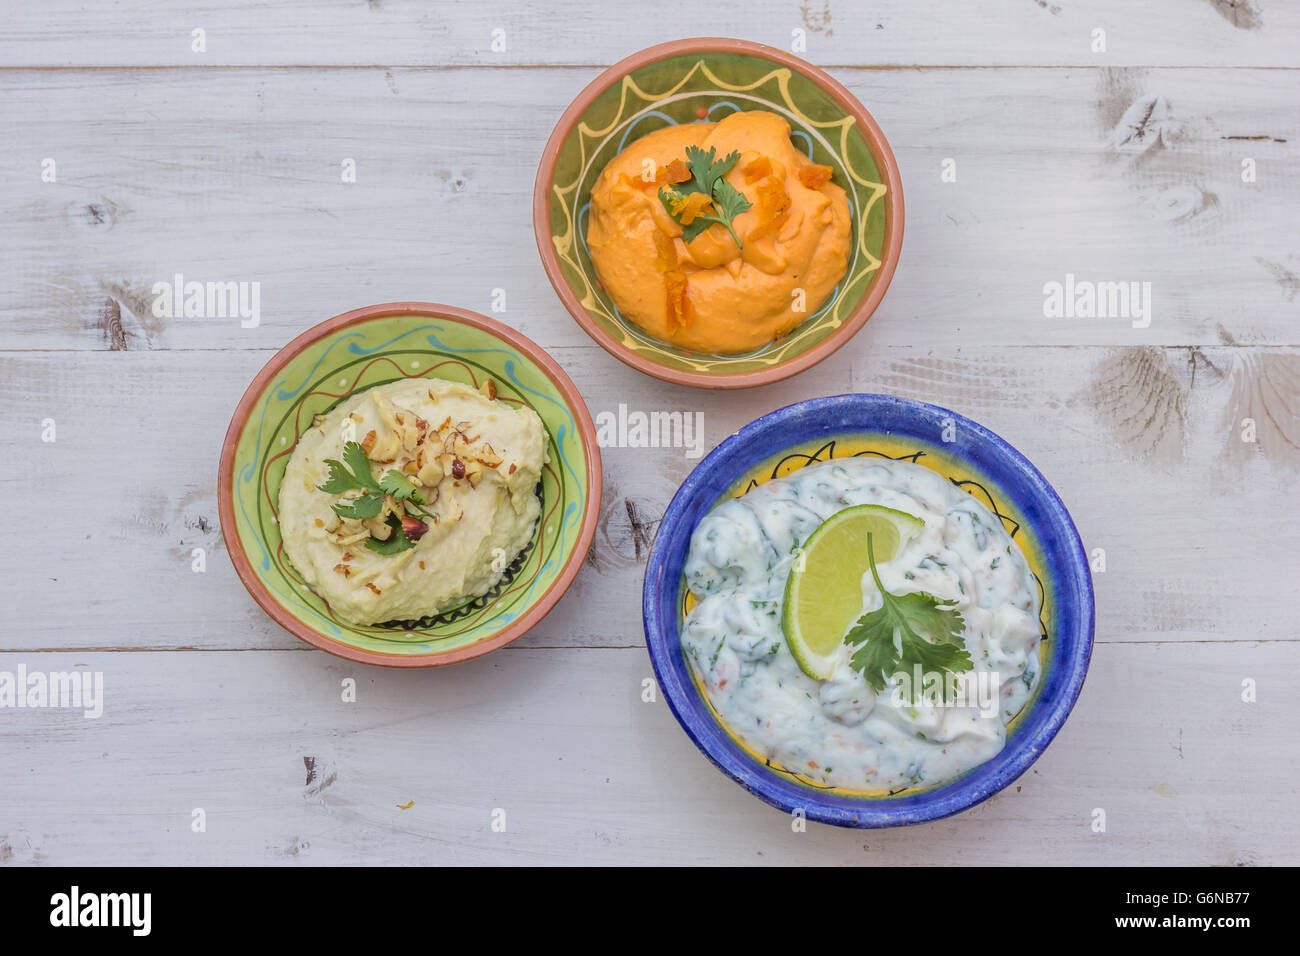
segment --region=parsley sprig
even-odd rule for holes
[[[870,571],[883,601],[881,607],[862,616],[845,635],[844,642],[855,649],[850,664],[860,672],[873,690],[882,691],[891,675],[901,670],[910,674],[918,663],[923,673],[938,672],[960,673],[974,667],[963,639],[964,619],[955,609],[931,594],[920,592],[897,595],[890,594],[882,584],[875,562],[872,535],[867,533],[867,548]]]
[[[689,243],[715,223],[722,225],[730,232],[739,249],[743,247],[732,225],[733,218],[751,207],[751,202],[724,177],[740,159],[740,151],[735,151],[715,162],[716,150],[712,147],[706,152],[695,145],[686,146],[687,168],[693,176],[690,180],[674,185],[668,189],[660,188],[658,195],[665,208],[673,219],[681,225],[683,206],[693,193],[702,193],[709,197],[718,215],[698,214],[687,224],[683,224],[683,240]]]
[[[330,507],[340,517],[365,520],[382,514],[385,495],[403,502],[403,510],[433,520],[434,516],[422,509],[428,504],[414,483],[399,471],[391,469],[376,480],[372,473],[370,461],[362,445],[351,440],[344,445],[343,460],[325,459],[330,475],[318,488],[328,494],[342,495],[352,491],[361,491],[358,497],[341,499]],[[415,541],[406,534],[400,517],[391,512],[384,521],[394,531],[387,540],[381,541],[372,537],[365,542],[368,549],[382,554],[394,554],[414,546]]]

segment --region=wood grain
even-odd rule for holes
[[[567,3],[243,2],[49,1],[7,9],[0,41],[0,205],[9,225],[0,235],[0,480],[11,508],[0,533],[0,669],[103,671],[107,701],[99,721],[53,710],[0,710],[0,864],[249,863],[1256,864],[1300,862],[1294,748],[1300,633],[1293,611],[1300,455],[1300,154],[1300,6],[1273,0],[1042,0],[964,5],[928,0],[757,0],[739,21],[727,5]],[[302,645],[268,620],[243,591],[222,549],[214,492],[219,446],[237,397],[272,352],[308,326],[358,305],[403,299],[443,301],[487,312],[496,288],[508,293],[504,320],[552,350],[594,411],[702,411],[708,447],[764,412],[803,398],[852,390],[897,393],[950,407],[988,425],[1023,451],[1058,489],[1097,558],[1097,647],[1080,703],[1056,741],[1017,784],[967,814],[914,829],[855,833],[812,825],[806,834],[715,772],[659,702],[640,702],[649,671],[638,612],[643,565],[665,506],[695,462],[681,449],[606,448],[602,521],[587,563],[567,597],[538,628],[502,653],[434,673],[399,673],[347,663]],[[901,163],[908,212],[902,264],[880,310],[843,352],[795,379],[751,392],[715,395],[655,382],[594,347],[560,305],[539,267],[528,213],[537,159],[559,113],[604,66],[650,44],[690,34],[736,35],[786,48],[802,30],[806,57],[844,81],[881,123]],[[154,317],[152,286],[174,277],[261,283],[262,323]],[[1065,279],[1152,282],[1152,321],[1044,318],[1043,285]],[[340,681],[356,679],[358,702],[341,702]],[[1258,682],[1258,704],[1241,702],[1243,680]],[[507,832],[491,831],[492,809],[507,810]],[[191,832],[196,807],[207,811],[207,832]],[[206,52],[191,50],[192,29],[206,30]],[[340,181],[347,158],[357,161],[356,184]],[[1106,30],[1106,53],[1091,50],[1094,28]],[[1106,833],[1091,830],[1094,809],[1106,810]]]
[[[628,409],[702,412],[707,449],[764,411],[813,395],[876,390],[950,406],[999,432],[1036,462],[1070,507],[1088,550],[1104,549],[1107,569],[1096,575],[1099,641],[1300,639],[1300,627],[1275,604],[1300,575],[1300,555],[1287,542],[1300,513],[1294,494],[1294,432],[1273,431],[1261,412],[1257,443],[1244,447],[1234,422],[1244,402],[1295,402],[1300,351],[1221,347],[1138,351],[1106,348],[970,349],[939,355],[922,348],[876,347],[865,332],[835,357],[807,374],[753,394],[711,394],[655,381],[626,368],[592,345],[554,351],[596,414]],[[0,437],[6,488],[23,488],[35,466],[43,491],[61,502],[82,496],[91,462],[98,491],[95,510],[52,508],[41,524],[58,557],[35,572],[29,561],[29,524],[11,521],[0,528],[0,604],[23,626],[7,628],[0,648],[28,650],[69,647],[287,649],[297,645],[246,596],[222,550],[214,487],[220,443],[233,405],[270,353],[255,351],[129,351],[9,354],[0,368]],[[680,448],[604,448],[606,494],[593,551],[568,596],[521,644],[527,647],[640,646],[640,580],[659,516],[696,461]],[[1136,354],[1141,368],[1158,363],[1182,416],[1161,418],[1142,378],[1124,378]],[[1266,366],[1271,376],[1250,393],[1240,384]],[[57,441],[41,442],[42,421],[55,419]],[[195,547],[206,551],[206,572],[190,571]],[[1219,378],[1193,371],[1201,362],[1225,371]]]
[[[0,668],[103,671],[105,708],[98,721],[65,710],[4,711],[0,735],[7,771],[0,780],[0,859],[15,864],[172,863],[309,865],[426,863],[811,864],[1145,863],[1241,865],[1294,862],[1300,847],[1293,778],[1265,757],[1287,752],[1295,733],[1291,675],[1300,667],[1300,644],[1270,643],[1099,645],[1079,703],[1056,740],[1029,771],[999,795],[955,819],[887,831],[847,831],[815,824],[796,834],[787,815],[766,806],[716,771],[683,734],[662,699],[643,704],[640,683],[652,673],[643,649],[567,650],[514,649],[434,672],[401,673],[349,664],[319,652],[0,654]],[[1244,678],[1257,681],[1258,703],[1240,701]],[[356,703],[341,702],[345,678],[356,680]],[[190,830],[195,807],[206,812],[206,833]],[[492,813],[505,810],[506,832],[492,832]],[[1105,833],[1092,832],[1093,812],[1105,810]]]
[[[21,173],[0,179],[0,202],[16,225],[0,237],[11,280],[0,289],[6,349],[276,348],[307,326],[356,306],[402,299],[443,301],[486,312],[497,287],[506,291],[504,319],[549,348],[590,342],[559,302],[540,267],[528,212],[537,159],[558,115],[592,74],[589,70],[514,71],[468,70],[0,71],[0,90],[16,134],[0,141],[0,164]],[[1010,70],[853,71],[842,77],[881,122],[900,160],[908,210],[903,257],[891,289],[867,329],[873,344],[951,347],[1025,344],[1189,345],[1300,344],[1297,284],[1300,157],[1300,72],[1265,70]],[[179,273],[190,280],[260,282],[261,325],[245,330],[236,319],[154,318],[153,287]],[[1153,304],[1149,328],[1134,328],[1129,318],[1044,318],[1044,286],[1071,274],[1088,281],[1149,281]],[[1154,95],[1167,104],[1136,150],[1128,143]],[[57,183],[40,182],[44,158],[56,160]],[[357,183],[342,183],[341,162],[356,160]],[[1245,157],[1256,161],[1257,181],[1240,181]],[[939,178],[946,158],[956,162],[956,183]],[[104,323],[107,301],[117,302],[118,319]]]
[[[1085,4],[1047,0],[1012,2],[951,3],[940,0],[879,0],[868,5],[841,0],[750,0],[739,16],[735,6],[660,0],[652,10],[633,0],[572,0],[560,7],[537,0],[483,0],[468,7],[453,0],[376,0],[342,3],[312,0],[267,4],[236,0],[210,0],[161,6],[139,0],[106,5],[48,0],[41,4],[19,5],[9,14],[0,44],[0,62],[25,66],[173,66],[240,65],[397,66],[443,64],[463,66],[607,65],[647,46],[687,36],[734,36],[789,49],[796,30],[802,31],[806,57],[819,64],[868,66],[989,65],[1075,66],[1084,65],[1297,66],[1294,38],[1300,23],[1300,9],[1279,0],[1093,0]],[[205,29],[206,52],[193,52],[192,30]],[[1093,52],[1093,30],[1106,31],[1105,53]],[[493,30],[504,30],[504,49],[493,50]]]

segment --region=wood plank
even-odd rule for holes
[[[590,342],[562,307],[541,270],[528,211],[536,163],[553,123],[591,71],[427,70],[2,72],[0,86],[13,131],[0,142],[0,202],[13,225],[0,238],[10,280],[0,291],[0,349],[276,348],[308,325],[361,304],[406,299],[445,301],[487,312],[495,288],[507,290],[505,319],[549,348]],[[901,162],[908,210],[903,259],[888,296],[863,335],[872,346],[977,347],[1010,344],[1300,344],[1300,250],[1293,225],[1299,218],[1300,73],[1260,70],[857,71],[844,77],[886,128]],[[1083,280],[1151,282],[1150,327],[1134,328],[1132,319],[1044,318],[1044,285],[1072,274]],[[260,282],[261,323],[244,329],[237,319],[153,317],[154,288],[179,273],[190,280]],[[340,182],[345,157],[357,160],[357,183]],[[1242,159],[1256,160],[1257,182],[1241,182]],[[44,158],[55,159],[57,183],[40,182]],[[957,182],[939,178],[946,158],[956,161]]]
[[[920,347],[876,347],[864,335],[815,370],[757,392],[714,394],[660,383],[624,367],[593,345],[555,350],[595,414],[619,410],[701,412],[707,449],[761,413],[813,395],[876,390],[931,401],[968,415],[1006,437],[1040,467],[1070,508],[1088,549],[1106,549],[1106,572],[1096,574],[1099,642],[1297,640],[1300,630],[1278,604],[1300,576],[1300,560],[1290,536],[1300,514],[1293,488],[1300,451],[1300,350],[1212,346],[1204,349],[990,348],[940,352]],[[216,513],[215,481],[220,444],[237,398],[271,353],[252,351],[7,353],[0,364],[0,479],[17,502],[34,484],[54,502],[81,502],[94,481],[93,507],[45,507],[0,527],[0,604],[7,608],[2,648],[295,648],[298,642],[267,619],[242,589],[223,553]],[[641,646],[640,591],[648,545],[667,502],[695,463],[684,449],[604,449],[606,496],[592,555],[565,601],[524,640],[524,646]],[[194,547],[207,549],[207,572],[190,572]],[[1255,418],[1257,442],[1241,442],[1240,421]],[[55,419],[57,442],[41,442],[41,422]],[[33,535],[42,543],[39,569],[32,564]]]
[[[573,0],[561,8],[535,0],[482,0],[471,8],[445,0],[433,4],[410,0],[337,3],[315,0],[253,5],[237,0],[217,0],[162,7],[144,0],[103,5],[51,0],[11,10],[0,43],[0,62],[22,66],[281,65],[606,65],[650,44],[691,36],[737,36],[787,49],[802,30],[805,56],[817,63],[844,65],[1087,65],[1297,66],[1294,42],[1300,14],[1292,4],[1247,0],[1214,0],[1193,4],[1172,0],[1095,0],[1083,5],[1044,0],[1009,3],[955,4],[932,0],[879,0],[869,5],[833,0],[752,0],[739,18],[734,7],[663,0],[651,12],[636,4]],[[193,52],[193,29],[206,30],[204,53]],[[1105,30],[1105,53],[1093,52],[1093,30]],[[493,48],[494,30],[503,30],[504,49]]]
[[[1293,744],[1290,676],[1300,664],[1300,644],[1273,643],[1099,645],[1079,704],[1055,742],[1016,784],[966,814],[918,827],[856,833],[814,824],[793,833],[789,817],[751,797],[715,770],[682,733],[663,701],[641,702],[641,681],[652,674],[644,650],[512,650],[436,672],[398,673],[350,665],[320,652],[0,654],[0,670],[103,672],[105,705],[97,721],[63,710],[7,710],[0,731],[7,771],[0,779],[0,862],[62,865],[139,864],[649,863],[800,864],[1280,864],[1298,859],[1300,832],[1294,818],[1297,768],[1279,757]],[[1241,702],[1241,681],[1256,680],[1258,703]],[[357,702],[341,703],[341,681],[356,680]],[[206,833],[190,830],[195,807],[206,813]],[[1106,811],[1106,832],[1092,831],[1094,809]],[[506,832],[491,830],[495,809],[505,810]]]

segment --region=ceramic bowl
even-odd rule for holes
[[[601,460],[590,415],[580,395],[564,371],[537,345],[500,323],[465,310],[428,303],[390,303],[347,312],[310,329],[279,351],[254,379],[236,408],[222,449],[218,482],[219,513],[225,544],[244,587],[273,619],[306,642],[350,660],[383,665],[414,667],[448,664],[485,654],[521,636],[555,605],[575,576],[592,541],[601,497]],[[305,584],[284,553],[277,523],[279,485],[296,440],[312,419],[361,389],[413,377],[441,378],[477,386],[488,377],[496,382],[500,401],[531,406],[540,415],[548,435],[549,462],[538,485],[543,509],[530,543],[491,592],[433,617],[397,624],[358,627],[341,620]]]
[[[858,331],[880,303],[897,265],[903,232],[903,199],[898,166],[880,128],[856,98],[829,75],[794,56],[760,44],[731,39],[704,38],[678,41],[649,48],[612,66],[593,81],[563,113],[543,152],[534,190],[534,228],[539,251],[549,279],[569,312],[595,341],[626,364],[658,378],[687,385],[716,388],[748,387],[780,380],[825,359]],[[853,221],[854,246],[846,274],[829,298],[789,335],[760,349],[731,356],[689,352],[658,340],[622,318],[601,286],[585,246],[590,190],[606,164],[631,141],[662,127],[705,119],[717,120],[742,109],[779,112],[791,124],[793,141],[816,162],[833,167],[833,181],[847,190]]]
[[[1023,455],[989,430],[953,412],[932,405],[891,396],[858,394],[808,400],[773,412],[742,428],[701,461],[676,493],[662,521],[645,576],[643,606],[646,639],[657,678],[672,711],[693,741],[721,770],[756,796],[789,812],[802,808],[807,818],[839,826],[880,827],[934,820],[971,807],[1014,781],[1039,756],[1063,724],[1083,684],[1092,648],[1094,609],[1090,571],[1080,539],[1067,510],[1046,480]],[[991,760],[948,782],[886,794],[830,788],[762,759],[733,736],[716,716],[683,654],[679,637],[688,598],[682,571],[692,532],[702,517],[720,501],[743,494],[748,488],[815,462],[860,455],[907,459],[932,468],[973,494],[995,514],[1024,554],[1040,586],[1043,674],[1033,696],[1009,725],[1005,747]]]

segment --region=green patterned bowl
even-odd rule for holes
[[[626,364],[666,381],[711,388],[747,387],[776,381],[814,365],[848,341],[876,309],[888,286],[900,255],[904,214],[898,165],[878,125],[848,90],[824,72],[785,52],[759,44],[733,39],[703,38],[677,41],[646,49],[612,66],[589,84],[561,117],[543,152],[535,184],[533,216],[538,249],[549,279],[570,313],[595,341]],[[769,110],[787,118],[793,139],[814,162],[833,167],[833,180],[848,193],[856,240],[846,275],[828,299],[810,317],[784,338],[751,352],[727,355],[697,354],[657,340],[622,318],[600,284],[584,244],[590,191],[605,165],[631,141],[665,126],[723,117],[739,110]]]
[[[306,642],[345,658],[366,663],[411,667],[436,666],[479,656],[511,642],[539,621],[557,602],[578,572],[594,534],[602,491],[600,454],[591,417],[578,391],[560,367],[534,343],[500,323],[465,310],[428,303],[390,303],[347,312],[310,329],[279,351],[251,383],[236,409],[222,448],[218,483],[219,514],[225,543],[238,575],[252,596],[273,619]],[[356,626],[341,620],[305,585],[283,551],[276,515],[281,477],[302,430],[343,399],[367,387],[413,377],[436,377],[477,386],[489,377],[496,382],[499,400],[533,407],[547,429],[549,462],[538,485],[543,508],[532,540],[492,591],[433,617],[392,625]]]

